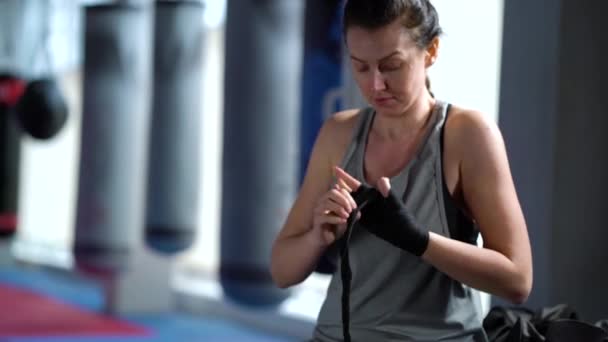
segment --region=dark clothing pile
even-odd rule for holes
[[[525,308],[512,308],[496,307],[490,310],[483,322],[483,326],[491,342],[608,342],[608,320],[599,321],[593,324],[582,320],[578,313],[568,306],[563,304],[535,311]]]

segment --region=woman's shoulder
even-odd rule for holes
[[[488,115],[480,111],[455,105],[451,105],[449,114],[445,123],[445,139],[453,143],[470,145],[477,143],[481,139],[495,138],[500,136],[499,128],[495,121]]]
[[[450,112],[446,121],[446,125],[450,125],[457,129],[471,129],[488,128],[496,125],[493,119],[489,117],[489,115],[477,110],[456,105],[450,105]]]
[[[444,138],[444,146],[456,153],[460,156],[459,160],[470,159],[478,162],[490,158],[494,154],[504,148],[504,142],[501,133],[497,124],[493,118],[486,114],[477,110],[452,105],[449,114],[445,123]]]
[[[334,113],[324,121],[320,134],[325,135],[333,144],[348,143],[357,124],[363,112],[361,109],[349,109]]]
[[[365,109],[354,108],[340,111],[333,114],[325,120],[324,126],[327,126],[327,129],[331,130],[335,133],[345,133],[342,131],[347,131],[354,126],[362,114]]]
[[[324,121],[319,133],[318,140],[319,147],[324,153],[328,153],[332,163],[338,163],[341,159],[349,144],[352,139],[353,133],[356,126],[364,111],[361,109],[349,109],[334,113]]]

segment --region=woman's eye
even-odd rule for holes
[[[402,64],[397,62],[393,62],[395,63],[388,63],[381,66],[381,70],[389,71],[393,71],[398,69],[400,68]]]
[[[356,72],[365,72],[370,68],[367,66],[357,66],[354,68],[358,71]]]

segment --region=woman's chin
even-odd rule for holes
[[[388,117],[396,117],[400,116],[404,113],[403,112],[402,108],[396,106],[392,107],[382,106],[374,106],[375,112],[376,110],[377,115]]]

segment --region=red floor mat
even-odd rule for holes
[[[110,317],[80,309],[74,306],[27,290],[5,285],[0,285],[0,336],[47,336],[60,335],[64,336],[73,335],[108,335],[119,336],[148,335],[148,331],[142,327]]]

